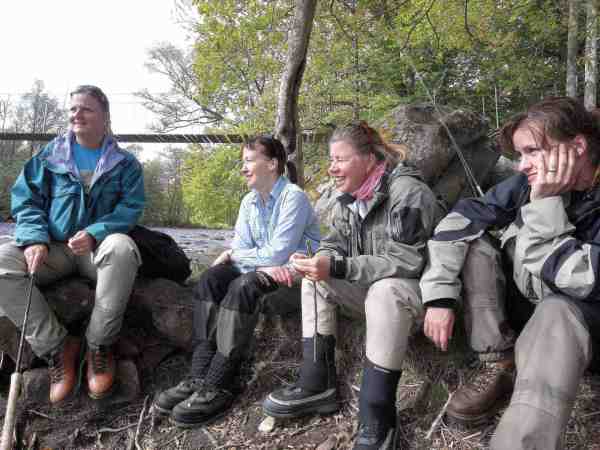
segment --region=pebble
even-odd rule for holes
[[[276,424],[276,420],[274,417],[268,416],[259,424],[258,429],[258,431],[265,433],[272,432],[274,429]]]

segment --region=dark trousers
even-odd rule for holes
[[[230,264],[221,264],[205,270],[194,289],[193,341],[194,347],[201,341],[208,341],[216,343],[217,351],[225,357],[240,358],[246,356],[260,313],[288,314],[300,309],[300,285],[294,287],[280,286],[269,276],[262,272],[250,272],[242,274],[236,267]]]

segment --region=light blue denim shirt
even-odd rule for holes
[[[284,176],[280,176],[273,187],[266,204],[258,192],[254,190],[246,195],[242,200],[235,228],[235,234],[232,244],[232,258],[236,266],[244,273],[255,270],[259,267],[281,266],[286,264],[293,253],[298,252],[307,253],[306,240],[310,241],[312,250],[316,252],[320,239],[320,232],[318,220],[307,196],[303,190],[291,182]]]

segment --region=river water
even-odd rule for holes
[[[209,265],[216,255],[229,246],[233,238],[234,230],[223,230],[192,228],[152,228],[169,235],[176,241],[186,254],[192,261],[194,265],[205,266]],[[14,224],[6,223],[0,223],[0,242],[4,239],[1,238],[12,235],[14,228]]]

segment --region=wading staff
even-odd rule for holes
[[[11,377],[10,389],[6,409],[0,445],[0,450],[8,450],[12,449],[12,439],[16,416],[16,408],[17,402],[22,386],[22,374],[20,370],[21,361],[24,343],[24,338],[31,302],[32,291],[34,282],[34,273],[27,274],[30,278],[27,296],[27,304],[22,325],[15,370]]]
[[[313,280],[313,294],[314,316],[314,328],[313,351],[313,362],[316,363],[317,361],[317,342],[318,322],[317,299],[317,282]],[[310,240],[306,239],[307,252],[308,258],[312,258],[314,255],[312,251],[311,244]]]

